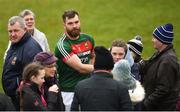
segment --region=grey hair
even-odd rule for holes
[[[23,18],[28,15],[33,15],[34,19],[35,18],[35,14],[30,10],[28,9],[26,9],[22,11],[19,13],[19,16]]]
[[[136,86],[136,80],[132,77],[131,73],[131,69],[130,65],[128,61],[124,59],[119,60],[117,63],[116,62],[114,67],[112,71],[112,72],[114,79],[121,82],[129,89],[134,89]]]
[[[26,29],[26,25],[25,22],[23,18],[19,16],[13,16],[9,19],[8,24],[8,25],[12,26],[13,25],[17,22],[21,25],[19,26],[24,29],[25,27]]]

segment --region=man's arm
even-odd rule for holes
[[[79,58],[76,54],[73,54],[65,63],[74,69],[81,73],[89,73],[93,71],[94,69],[93,65],[89,64],[83,64]]]
[[[46,51],[50,51],[50,50],[47,38],[43,32],[44,39],[44,43],[45,49]]]
[[[9,41],[7,48],[4,54],[4,58],[3,56],[4,61],[5,61],[7,54],[8,50],[9,50],[11,45],[11,41]]]
[[[174,85],[175,77],[176,79],[173,66],[170,66],[173,64],[170,64],[171,62],[165,60],[169,60],[166,58],[166,59],[165,58],[163,62],[162,60],[157,70],[157,74],[156,76],[157,78],[155,82],[156,82],[156,85],[153,92],[144,100],[144,104],[146,109],[151,109],[151,106],[156,105],[158,105],[158,102],[161,101],[162,98],[166,97],[166,95],[168,95]]]

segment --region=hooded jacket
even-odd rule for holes
[[[115,81],[116,80],[122,83],[129,91],[129,95],[132,102],[135,103],[141,102],[144,98],[145,97],[145,93],[144,89],[140,83],[139,81],[134,78],[133,77],[131,74],[131,69],[128,61],[124,59],[123,59],[119,61],[115,64],[115,65],[112,71]]]

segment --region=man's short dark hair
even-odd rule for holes
[[[78,12],[74,10],[66,10],[62,16],[63,22],[65,22],[67,17],[68,19],[73,18],[74,18],[76,14],[78,16],[79,16]]]

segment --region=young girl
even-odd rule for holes
[[[20,93],[20,100],[21,110],[26,110],[30,111],[35,110],[54,110],[56,102],[57,102],[57,97],[58,89],[57,85],[55,85],[51,86],[48,90],[48,96],[47,100],[45,100],[43,94],[44,96],[44,91],[43,84],[45,81],[44,79],[45,75],[45,71],[44,67],[39,64],[35,63],[30,63],[32,64],[27,65],[24,70],[23,73],[23,80],[21,84]]]
[[[57,79],[56,64],[57,58],[50,52],[41,52],[37,54],[34,58],[34,62],[36,62],[42,65],[43,66],[44,66],[45,71],[45,75],[44,90],[45,91],[44,94],[45,92],[44,97],[46,101],[48,97],[48,90],[51,86],[56,85],[58,85]],[[65,106],[64,106],[61,93],[60,89],[58,89],[58,95],[56,104],[54,110],[57,111],[61,111],[65,110]]]

